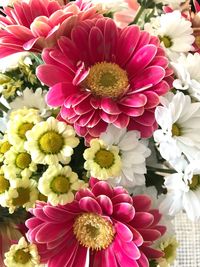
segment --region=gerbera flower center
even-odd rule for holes
[[[77,218],[73,226],[73,230],[76,237],[80,244],[85,247],[94,250],[99,250],[106,249],[112,242],[114,238],[115,232],[113,227],[111,223],[100,216],[96,214],[92,213],[84,213]]]
[[[191,182],[189,182],[189,186],[191,190],[196,190],[200,185],[200,175],[193,175]]]
[[[49,131],[45,133],[40,137],[39,142],[40,148],[44,153],[49,154],[56,154],[60,152],[61,151],[64,144],[63,137],[58,133],[54,131]]]
[[[15,206],[22,206],[30,200],[30,190],[29,188],[19,187],[17,190],[18,196],[17,198],[13,198],[12,203]]]
[[[96,64],[91,67],[88,77],[86,79],[86,85],[88,89],[90,89],[93,94],[100,97],[105,97],[116,98],[122,95],[127,89],[129,83],[127,74],[125,70],[124,70],[116,64],[114,63],[101,62]]]
[[[168,36],[162,36],[164,37],[159,36],[160,41],[163,42],[163,43],[166,48],[170,48],[173,44],[171,38]]]
[[[19,264],[26,264],[29,260],[30,262],[31,256],[29,252],[25,252],[23,249],[19,249],[19,251],[18,249],[14,255],[14,261]]]
[[[53,191],[57,194],[63,194],[68,192],[70,188],[70,183],[68,178],[64,176],[60,175],[60,176],[55,177],[52,181],[50,186]]]
[[[31,158],[30,154],[29,154],[25,152],[21,152],[23,153],[19,153],[16,158],[16,162],[15,162],[17,167],[21,169],[24,169],[29,167],[29,165],[31,162],[32,161]]]
[[[26,132],[32,129],[34,125],[33,123],[24,123],[21,125],[20,126],[18,130],[18,134],[22,139],[26,140]]]
[[[172,136],[181,136],[181,131],[180,127],[176,124],[173,124],[172,127]]]
[[[104,149],[100,149],[100,150],[96,152],[94,160],[98,165],[100,165],[101,168],[110,168],[114,163],[114,156],[112,152],[108,150]]]
[[[8,180],[4,178],[6,177],[2,176],[4,175],[0,175],[0,194],[4,193],[5,191],[9,189],[10,184]]]
[[[6,142],[2,143],[1,147],[0,148],[0,153],[4,154],[10,149],[11,145],[7,140]]]

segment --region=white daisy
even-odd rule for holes
[[[121,171],[117,178],[118,179],[112,179],[112,182],[116,185],[121,185],[125,187],[132,188],[137,185],[141,185],[145,184],[145,179],[144,175],[146,172],[146,164],[145,160],[151,153],[150,149],[147,148],[147,143],[143,140],[141,140],[139,132],[135,131],[126,131],[126,129],[119,129],[113,125],[109,125],[105,133],[101,133],[100,137],[108,147],[112,145],[118,147],[120,158],[121,156],[122,166]]]
[[[87,148],[84,152],[83,156],[85,160],[84,167],[88,172],[89,170],[89,175],[101,180],[106,180],[109,178],[116,177],[120,174],[121,170],[121,158],[119,154],[119,149],[117,146],[109,145],[102,140],[100,139],[92,139],[90,142],[90,148]]]
[[[186,211],[188,218],[192,220],[192,221],[196,221],[200,219],[200,208],[199,210],[200,202],[200,161],[196,160],[189,164],[186,168],[181,174],[181,172],[170,175],[165,178],[165,186],[167,189],[167,193],[166,197],[161,204],[159,208],[165,213],[167,213],[171,216],[174,216],[182,210]]]
[[[64,164],[68,164],[71,159],[71,155],[73,154],[73,150],[79,143],[79,139],[75,136],[75,132],[73,128],[64,122],[59,121],[52,116],[45,121],[38,123],[29,131],[26,134],[27,141],[25,143],[25,148],[31,155],[32,159],[35,163],[44,164],[55,164],[59,162]]]
[[[10,181],[11,185],[8,191],[7,190],[6,201],[6,205],[9,209],[9,213],[13,213],[17,208],[22,207],[26,209],[28,211],[29,208],[33,208],[35,205],[35,203],[38,198],[38,194],[37,185],[36,181],[35,181],[31,179],[25,178],[23,179],[18,179]]]
[[[9,151],[5,153],[5,157],[4,164],[2,167],[3,170],[6,178],[10,180],[15,179],[19,176],[22,177],[30,177],[32,173],[36,171],[37,169],[37,165],[32,161],[31,156],[31,155],[24,150],[18,150],[14,147],[11,147]]]
[[[180,157],[182,153],[190,160],[197,158],[198,154],[200,151],[200,137],[199,133],[200,129],[200,103],[192,103],[190,96],[186,96],[181,92],[179,92],[174,95],[172,93],[167,96],[170,98],[161,98],[162,106],[157,107],[155,113],[156,120],[158,123],[161,129],[154,131],[154,138],[159,146],[159,150],[163,158],[169,161]]]
[[[3,73],[16,69],[19,65],[19,61],[23,59],[24,59],[25,56],[29,54],[26,52],[19,52],[5,57],[0,59],[0,72]],[[0,1],[0,5],[4,5],[6,6],[9,2],[13,2],[15,1],[2,0],[4,1]]]
[[[10,119],[7,125],[7,129],[8,139],[10,143],[18,149],[24,149],[24,143],[26,140],[26,132],[30,130],[37,123],[41,121],[38,110],[34,109],[28,109],[24,107],[23,109],[19,109],[10,113]]]
[[[21,237],[18,243],[11,246],[9,251],[6,253],[5,254],[5,258],[4,262],[7,267],[37,267],[41,266],[40,263],[40,258],[38,253],[37,248],[35,244],[29,244],[24,237]]]
[[[147,23],[145,26],[145,30],[146,30],[153,35],[154,35],[158,36],[161,42],[161,44],[165,49],[168,55],[170,56],[174,53],[187,52],[192,50],[192,43],[193,45],[195,39],[193,35],[193,32],[191,23],[182,16],[180,11],[174,11],[170,13],[162,14],[162,15],[152,19],[151,23]]]
[[[68,166],[62,167],[62,166],[58,164],[59,165],[53,165],[48,167],[48,169],[44,172],[42,176],[39,180],[38,188],[41,193],[46,196],[47,196],[48,200],[51,204],[55,206],[59,204],[64,205],[73,201],[74,199],[74,192],[77,191],[82,188],[86,187],[86,184],[82,181],[78,179],[78,175],[74,172],[72,172],[71,168]]]
[[[14,110],[26,107],[29,108],[33,108],[39,110],[39,113],[41,117],[48,117],[51,113],[50,109],[47,105],[45,101],[46,94],[47,92],[46,91],[42,91],[42,88],[37,88],[35,92],[32,91],[34,90],[27,88],[22,92],[19,92],[19,96],[15,98],[16,99],[12,102],[10,104],[11,109]]]
[[[179,90],[188,90],[188,91],[191,96],[192,97],[198,101],[200,101],[200,75],[199,71],[200,61],[200,57],[199,53],[195,53],[195,54],[188,53],[188,55],[182,54],[180,56],[177,60],[176,62],[171,62],[171,66],[173,67],[177,79],[174,80],[173,84],[174,88],[178,89]]]

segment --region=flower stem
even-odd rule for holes
[[[0,102],[0,110],[5,111],[3,112],[8,112],[9,109],[4,105]]]
[[[171,169],[157,168],[152,167],[148,166],[147,165],[147,170],[155,172],[167,173],[171,174],[176,173],[176,171]]]
[[[130,25],[135,24],[137,24],[140,17],[145,9],[145,7],[144,6],[140,6],[140,8],[139,8],[137,13],[133,21],[133,22],[130,23]]]

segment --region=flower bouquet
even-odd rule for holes
[[[175,259],[178,245],[173,224],[173,217],[181,211],[185,211],[192,221],[200,220],[200,71],[200,6],[197,1],[192,2],[181,0],[78,0],[74,1],[54,0],[3,0],[0,18],[0,134],[0,266],[15,267],[125,267],[171,267]]]

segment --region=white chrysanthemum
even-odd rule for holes
[[[25,148],[31,155],[32,159],[35,163],[44,164],[55,164],[59,162],[64,164],[68,164],[71,159],[71,155],[73,154],[73,150],[79,143],[79,139],[75,136],[75,132],[73,128],[65,123],[58,120],[52,117],[51,117],[44,121],[36,124],[31,130],[26,133],[27,140],[25,143]]]
[[[0,59],[0,72],[3,73],[10,71],[17,68],[20,60],[24,58],[24,57],[29,54],[26,52],[19,52],[5,57]],[[0,6],[4,6],[8,5],[5,3],[11,2],[11,1],[3,0],[4,1],[0,1]],[[15,1],[12,0],[12,1],[13,2]]]
[[[4,164],[2,167],[3,170],[6,178],[10,180],[16,179],[18,176],[23,177],[30,177],[32,173],[36,171],[37,169],[37,165],[32,161],[31,156],[31,155],[24,150],[18,150],[14,147],[11,147],[9,151],[5,153],[5,157]]]
[[[35,244],[30,244],[26,241],[24,237],[21,237],[18,243],[11,246],[9,251],[6,253],[5,254],[5,258],[4,262],[7,267],[37,267],[41,266],[40,263],[40,258],[38,253],[37,248]]]
[[[186,96],[181,92],[179,92],[174,95],[172,93],[168,95],[170,99],[162,98],[161,101],[163,105],[156,108],[155,114],[156,120],[161,128],[161,129],[154,131],[154,137],[155,141],[159,144],[159,150],[163,158],[169,161],[180,157],[182,153],[190,160],[197,158],[198,154],[200,150],[200,134],[199,136],[200,128],[200,103],[192,103],[190,96]]]
[[[3,172],[1,168],[0,169],[0,206],[6,207],[6,202],[5,202],[7,194],[7,190],[8,191],[10,187],[10,183],[8,179],[6,179]]]
[[[10,113],[10,119],[8,123],[8,129],[7,127],[8,134],[8,138],[9,142],[19,150],[24,149],[24,143],[26,140],[26,132],[30,130],[37,123],[41,121],[38,110],[34,109],[30,109],[24,108],[23,109],[19,109]]]
[[[99,139],[92,139],[90,142],[90,148],[86,149],[84,152],[83,156],[86,161],[84,165],[84,168],[90,172],[90,176],[92,176],[98,179],[102,180],[106,180],[109,178],[116,177],[120,174],[121,170],[122,163],[121,162],[121,158],[119,154],[119,148],[116,146],[111,145],[107,145],[103,140]]]
[[[36,181],[35,181],[31,179],[25,178],[23,179],[17,179],[13,181],[11,181],[11,185],[7,193],[6,200],[6,205],[9,209],[9,212],[12,213],[18,208],[21,207],[25,208],[28,211],[29,208],[33,208],[35,205],[35,203],[38,198],[38,194],[37,185]]]
[[[188,55],[182,54],[180,56],[177,60],[176,62],[171,62],[171,66],[173,67],[177,80],[176,78],[173,83],[174,88],[178,89],[179,90],[188,90],[189,93],[191,97],[192,97],[196,100],[200,101],[200,74],[199,70],[200,62],[200,57],[199,53],[195,53],[195,54],[188,53]]]
[[[59,164],[57,165],[53,165],[48,167],[48,168],[43,174],[39,181],[38,188],[40,192],[48,198],[48,202],[55,206],[59,204],[64,205],[73,201],[74,199],[74,192],[77,191],[82,188],[86,187],[86,184],[82,181],[78,179],[78,175],[74,172],[72,172],[71,168],[68,166],[63,167]]]
[[[35,92],[32,91],[34,90],[27,88],[22,92],[19,92],[20,95],[12,102],[10,104],[11,109],[13,110],[20,109],[25,107],[29,108],[33,108],[39,110],[40,117],[41,116],[45,118],[48,117],[51,113],[50,109],[47,105],[45,101],[46,93],[46,91],[42,91],[42,89],[41,88],[37,88]]]
[[[3,162],[5,158],[5,154],[11,147],[11,145],[8,140],[7,134],[5,134],[1,140],[0,138],[0,162]]]
[[[167,193],[166,197],[161,204],[159,208],[165,213],[168,213],[170,216],[174,216],[182,210],[185,210],[188,216],[192,221],[196,221],[200,219],[200,208],[199,210],[200,204],[200,161],[194,161],[188,165],[183,173],[177,173],[170,175],[165,178],[165,186],[167,189]]]
[[[154,35],[158,36],[161,42],[161,44],[165,49],[169,56],[174,53],[187,52],[192,50],[192,45],[195,39],[193,35],[193,32],[191,22],[190,22],[183,17],[182,16],[180,11],[174,11],[174,12],[163,14],[151,20],[151,23],[147,23],[145,26],[145,30],[146,30],[153,35]]]
[[[100,138],[108,147],[112,145],[118,147],[122,163],[121,171],[117,178],[110,181],[115,185],[121,185],[125,187],[132,188],[137,185],[145,185],[145,179],[144,175],[146,172],[146,166],[145,159],[151,154],[150,149],[147,148],[147,144],[142,140],[140,140],[140,135],[138,131],[126,131],[126,129],[119,129],[113,125],[109,125],[105,133],[100,134]]]
[[[93,4],[99,10],[106,12],[114,12],[119,11],[123,9],[128,9],[128,3],[124,0],[93,0],[84,0],[86,1]]]

